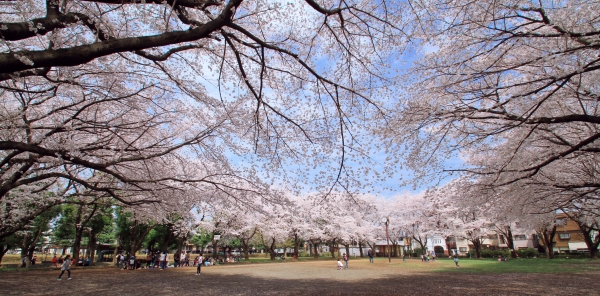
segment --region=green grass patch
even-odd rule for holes
[[[600,271],[600,260],[594,259],[553,259],[537,258],[535,259],[510,259],[506,262],[498,262],[497,259],[460,259],[459,263],[460,268],[456,269],[454,262],[449,259],[438,259],[438,264],[430,271],[439,272],[450,272],[450,271],[462,273],[568,273],[591,272],[596,272]]]

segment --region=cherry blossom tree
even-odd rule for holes
[[[42,200],[34,194],[44,188],[70,191],[74,184],[105,194],[121,205],[135,207],[136,215],[158,210],[158,221],[171,214],[170,200],[186,194],[186,190],[217,189],[233,197],[241,187],[266,192],[263,182],[293,184],[297,192],[307,182],[314,190],[328,194],[337,187],[347,191],[368,186],[383,175],[367,178],[376,166],[369,150],[378,148],[371,140],[371,130],[387,123],[390,92],[395,82],[389,63],[406,45],[413,23],[404,19],[409,9],[408,3],[393,1],[307,1],[290,3],[256,0],[199,0],[138,2],[132,1],[91,0],[8,1],[1,6],[0,31],[0,120],[3,127],[0,137],[0,201],[4,206],[35,202],[27,214],[21,214],[16,206],[2,217],[12,221],[27,220],[54,204],[62,203],[62,193],[50,200]],[[10,234],[20,227],[15,221],[10,229],[0,230],[0,236]],[[259,171],[269,181],[256,178]]]
[[[392,208],[390,216],[395,217],[391,222],[392,228],[394,232],[399,233],[396,235],[404,234],[411,239],[412,243],[418,243],[422,251],[426,252],[427,240],[434,235],[441,235],[446,237],[449,228],[448,223],[451,221],[448,216],[443,216],[444,212],[439,210],[439,205],[437,204],[424,193],[416,194],[407,193],[396,196],[389,206]]]
[[[564,202],[579,203],[586,199],[597,199],[598,114],[597,83],[600,72],[598,16],[598,3],[586,1],[553,2],[549,1],[520,1],[483,3],[458,0],[454,1],[433,1],[414,6],[423,28],[421,36],[424,46],[420,58],[406,77],[411,82],[405,91],[407,99],[399,102],[399,112],[395,121],[396,143],[406,145],[405,164],[415,170],[417,179],[428,180],[440,173],[460,173],[479,179],[479,185],[496,188],[513,184],[552,195],[552,199],[543,198],[543,193],[533,196],[544,200],[546,211],[556,210]],[[463,156],[466,165],[450,167],[445,161],[457,155]]]

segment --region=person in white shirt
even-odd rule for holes
[[[197,268],[197,272],[196,275],[200,275],[201,271],[201,267],[204,261],[204,259],[201,253],[198,260]]]

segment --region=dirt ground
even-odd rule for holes
[[[600,273],[536,274],[474,274],[454,271],[452,260],[440,261],[419,265],[410,262],[404,266],[401,262],[390,264],[382,260],[370,265],[367,260],[353,260],[348,270],[336,270],[335,261],[316,261],[214,266],[202,268],[202,275],[196,276],[194,267],[172,268],[163,271],[150,269],[127,271],[111,268],[72,269],[73,280],[67,280],[65,274],[62,281],[57,281],[59,270],[40,270],[5,272],[0,273],[0,295],[196,295],[401,295],[600,295]]]

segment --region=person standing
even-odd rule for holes
[[[374,258],[372,249],[369,249],[367,253],[368,257],[369,257],[370,263],[374,263]]]
[[[343,255],[343,258],[345,266],[344,269],[348,269],[348,256],[345,252]]]
[[[70,275],[70,269],[72,262],[70,259],[70,255],[67,255],[65,258],[63,263],[61,267],[61,273],[58,278],[58,280],[61,280],[61,278],[65,271],[67,271],[68,275],[68,280],[70,280],[72,279]]]
[[[165,255],[163,263],[164,268],[162,269],[166,269],[168,267],[168,263],[169,259],[168,252],[166,251],[165,250],[164,255]]]
[[[174,255],[174,267],[179,267],[180,257],[181,256],[179,252],[176,252]]]
[[[167,255],[166,251],[161,254],[159,259],[160,269],[163,270],[166,268],[166,261]]]
[[[202,255],[202,253],[201,253],[198,259],[197,270],[197,271],[196,275],[200,275],[201,273],[201,267],[203,263],[204,259]]]
[[[54,254],[52,260],[51,259],[52,265],[54,268],[58,268],[58,263],[57,265],[58,260],[56,256],[56,254]]]
[[[454,257],[454,261],[457,269],[458,267],[459,269],[459,261],[458,256],[455,252]]]
[[[22,257],[21,262],[21,268],[24,268],[28,267],[30,262],[28,257],[27,256],[23,256],[25,257]]]
[[[160,256],[160,252],[154,252],[153,255],[153,263],[152,268],[159,268],[159,262]]]

